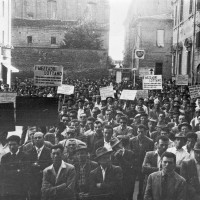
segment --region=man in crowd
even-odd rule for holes
[[[19,200],[25,200],[28,195],[28,177],[29,163],[27,154],[26,154],[20,150],[19,151],[20,137],[18,136],[12,135],[7,139],[10,152],[9,152],[4,155],[3,156],[1,160],[1,173],[0,173],[2,189],[2,199],[5,200],[14,200],[12,199]]]
[[[96,162],[92,161],[90,161],[87,146],[86,144],[82,143],[83,144],[78,144],[75,151],[75,155],[76,161],[74,165],[76,170],[76,189],[77,199],[84,200],[86,200],[90,198],[89,195],[89,178],[90,172],[98,167],[98,165]]]
[[[157,200],[185,200],[186,198],[186,182],[184,178],[179,175],[175,172],[176,164],[176,157],[173,153],[169,152],[164,152],[161,158],[161,160],[162,170],[160,171],[155,172],[149,175],[147,183],[147,186],[145,191],[144,200],[148,200],[152,199]]]
[[[138,169],[139,187],[138,200],[142,200],[143,198],[143,189],[144,175],[142,171],[142,166],[146,152],[148,151],[152,151],[154,148],[154,143],[151,139],[146,136],[146,127],[143,125],[139,125],[137,130],[138,136],[134,137],[130,139],[130,148],[136,156],[137,154],[138,156]]]
[[[53,163],[53,164],[46,168],[43,172],[43,176],[42,187],[41,192],[42,190],[42,200],[49,200],[53,199],[60,200],[65,200],[66,198],[71,199],[75,199],[75,186],[76,174],[74,166],[70,164],[66,163],[62,160],[63,152],[64,149],[62,145],[58,144],[58,145],[53,146],[51,150],[51,156]]]
[[[114,152],[113,151],[112,158],[112,162],[113,164],[121,167],[123,172],[123,184],[124,196],[125,200],[132,200],[134,191],[135,183],[137,175],[137,164],[138,160],[137,159],[138,157],[131,151],[124,148],[122,141],[117,138],[113,138],[111,141],[111,146]]]
[[[175,154],[176,158],[176,170],[179,174],[180,172],[180,168],[183,161],[184,160],[189,159],[189,153],[183,149],[183,145],[184,146],[186,142],[186,138],[184,134],[180,132],[175,135],[175,142],[174,140],[175,146],[168,149],[167,150],[167,151],[172,153]]]
[[[90,194],[93,200],[122,200],[124,199],[123,194],[122,183],[123,175],[122,170],[120,167],[112,165],[111,162],[111,157],[112,149],[108,149],[105,147],[100,147],[100,148],[96,150],[96,159],[99,164],[99,167],[94,170],[90,173],[90,182],[89,180],[90,188]]]
[[[117,138],[121,139],[125,137],[128,137],[129,138],[133,137],[133,129],[129,126],[127,126],[127,118],[124,116],[123,115],[120,119],[120,125],[114,128],[113,130],[114,134],[112,135],[115,137],[119,137]]]
[[[42,182],[43,170],[51,164],[51,158],[50,153],[51,155],[51,150],[48,148],[44,146],[44,134],[40,132],[36,132],[33,137],[34,141],[34,148],[28,151],[27,152],[30,162],[30,167],[29,186],[29,196],[30,200],[37,200],[41,198],[41,190]]]
[[[187,183],[187,199],[195,200],[199,200],[200,198],[200,161],[200,142],[197,142],[194,147],[194,158],[191,159],[186,161],[183,161],[180,172],[181,176],[185,178]]]

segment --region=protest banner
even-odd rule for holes
[[[64,85],[58,86],[57,92],[58,94],[62,94],[69,95],[74,94],[74,86],[70,85],[66,85],[62,84]]]
[[[121,100],[135,100],[136,95],[137,91],[138,90],[123,90],[120,97]]]
[[[44,65],[35,65],[34,68],[34,85],[39,86],[60,86],[62,84],[63,74],[63,68],[62,66]]]
[[[17,93],[7,92],[0,92],[0,103],[4,103],[13,102],[14,103],[14,107],[16,103],[16,99]]]
[[[104,87],[100,88],[100,92],[101,100],[106,100],[107,97],[113,97],[114,99],[114,93],[113,86],[107,86],[109,87]]]
[[[162,75],[145,75],[143,79],[143,90],[161,90],[162,88]]]
[[[189,90],[191,99],[196,98],[200,96],[200,86],[196,85],[192,85],[194,86],[189,86]]]
[[[188,76],[189,75],[177,75],[176,78],[176,85],[188,85],[188,79],[189,81]]]
[[[136,97],[136,99],[143,98],[143,99],[148,98],[148,90],[137,90]]]

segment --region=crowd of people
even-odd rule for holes
[[[121,100],[120,95],[123,89],[141,89],[139,84],[135,86],[131,81],[124,81],[118,84],[113,80],[105,78],[97,81],[85,80],[65,80],[66,84],[75,86],[74,94],[69,96],[57,94],[56,88],[46,87],[36,87],[31,80],[27,79],[23,81],[16,79],[11,88],[1,87],[1,91],[9,91],[16,92],[20,96],[59,97],[58,120],[51,126],[34,126],[24,127],[21,137],[14,135],[7,138],[7,132],[0,133],[0,195],[2,199],[9,200],[13,199],[20,200],[65,200],[69,199],[86,200],[133,200],[134,192],[137,192],[137,200],[200,200],[200,97],[196,99],[191,99],[188,86],[180,87],[170,80],[163,81],[163,90],[155,90],[149,91],[149,96],[145,99],[141,97],[132,101]],[[109,96],[106,100],[102,100],[98,89],[112,84],[115,91],[115,98]],[[139,191],[135,190],[135,182],[139,181]]]

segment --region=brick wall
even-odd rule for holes
[[[107,62],[107,51],[102,51],[80,50],[74,50],[46,48],[28,48],[16,47],[12,52],[12,65],[19,69],[21,71],[15,75],[14,73],[12,78],[19,77],[25,78],[26,77],[33,77],[33,69],[34,65],[41,64],[58,65],[62,65],[64,68],[64,78],[68,78],[67,77],[76,79],[79,78],[83,78],[98,79],[104,76],[108,76],[108,72],[106,64]]]

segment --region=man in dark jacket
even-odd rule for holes
[[[112,158],[112,162],[113,164],[121,167],[123,172],[123,186],[124,196],[126,200],[132,200],[134,191],[136,177],[137,175],[137,157],[132,151],[125,149],[123,145],[123,141],[120,140],[116,138],[113,138],[111,141],[111,146],[114,152],[113,151]]]
[[[40,132],[36,132],[33,137],[34,143],[34,147],[30,150],[27,153],[29,157],[31,166],[30,167],[29,186],[29,194],[30,200],[37,200],[41,198],[41,192],[42,182],[43,170],[47,167],[52,163],[50,153],[51,155],[51,150],[48,148],[44,146],[44,134]]]
[[[100,148],[96,150],[96,158],[100,166],[94,170],[90,173],[90,195],[93,200],[123,200],[124,196],[123,195],[122,183],[123,175],[121,167],[115,166],[111,164],[111,157],[112,149],[108,149],[105,147],[100,147]]]
[[[14,200],[12,199],[19,200],[25,200],[27,196],[27,192],[28,186],[27,181],[28,163],[28,159],[27,155],[19,150],[20,138],[21,137],[13,135],[8,138],[8,143],[10,151],[10,152],[4,155],[1,160],[1,174],[2,180],[1,178],[2,184],[2,199],[5,200]]]
[[[88,146],[84,143],[80,143],[82,144],[78,144],[75,151],[75,156],[76,160],[74,165],[76,170],[76,187],[75,187],[78,200],[87,200],[90,198],[89,195],[89,178],[90,172],[98,167],[98,165],[96,162],[92,161],[89,160],[89,155],[87,147]]]

